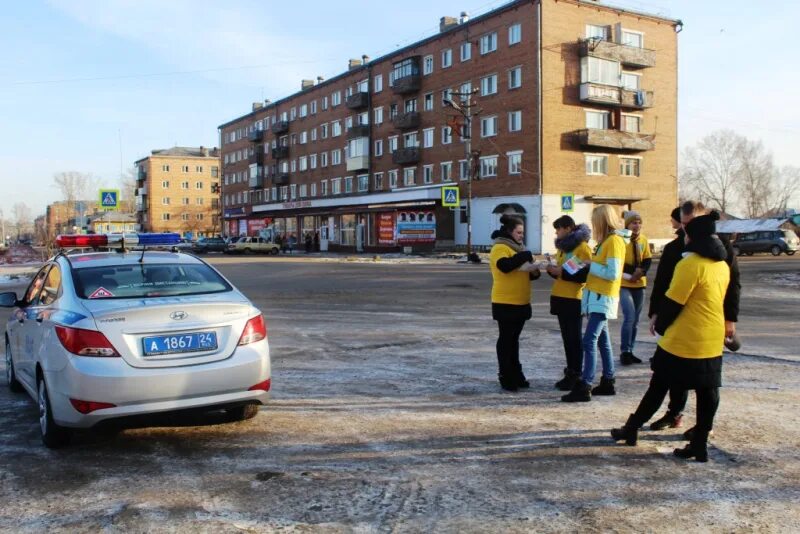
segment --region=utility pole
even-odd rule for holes
[[[473,263],[480,263],[480,258],[472,252],[472,215],[471,211],[472,181],[476,179],[477,163],[480,154],[480,150],[473,151],[471,142],[472,124],[472,119],[480,114],[482,110],[473,111],[474,104],[471,97],[479,91],[475,89],[469,92],[451,92],[450,94],[457,97],[461,97],[461,104],[447,98],[443,99],[443,104],[452,108],[460,113],[464,119],[464,125],[457,134],[464,140],[466,160],[468,165],[466,205],[465,211],[467,226],[467,242],[466,246],[467,260]]]

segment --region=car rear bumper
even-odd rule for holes
[[[251,403],[265,404],[269,397],[268,391],[248,389],[270,378],[271,374],[268,344],[266,340],[238,348],[233,355],[225,360],[204,364],[169,368],[145,369],[131,367],[121,358],[92,358],[73,356],[63,370],[45,372],[54,420],[62,426],[87,428],[105,420],[140,415],[200,408]],[[70,399],[115,404],[113,408],[100,409],[86,414],[79,413],[72,405]]]

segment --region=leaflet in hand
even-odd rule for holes
[[[566,271],[569,275],[574,275],[586,266],[577,256],[573,256],[562,265],[562,269]]]

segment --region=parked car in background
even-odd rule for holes
[[[225,252],[228,244],[222,237],[204,237],[206,238],[201,238],[193,244],[192,251],[199,254],[211,252]]]
[[[193,247],[193,243],[190,239],[182,238],[177,244],[173,245],[171,250],[174,252],[190,252]]]
[[[760,231],[741,233],[737,235],[735,240],[732,244],[733,251],[737,255],[743,254],[750,255],[761,252],[768,252],[775,256],[784,253],[791,256],[797,251],[800,246],[800,239],[794,231],[783,229],[778,230]]]
[[[259,237],[242,237],[229,245],[225,253],[234,254],[266,253],[276,255],[280,252],[280,247],[275,243],[270,242],[263,238]]]

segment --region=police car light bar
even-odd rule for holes
[[[90,234],[86,235],[78,234],[74,234],[58,235],[55,241],[58,248],[75,248],[106,247],[123,246],[129,247],[140,246],[164,246],[175,245],[179,243],[181,238],[179,234],[175,233],[113,233],[111,234]]]

